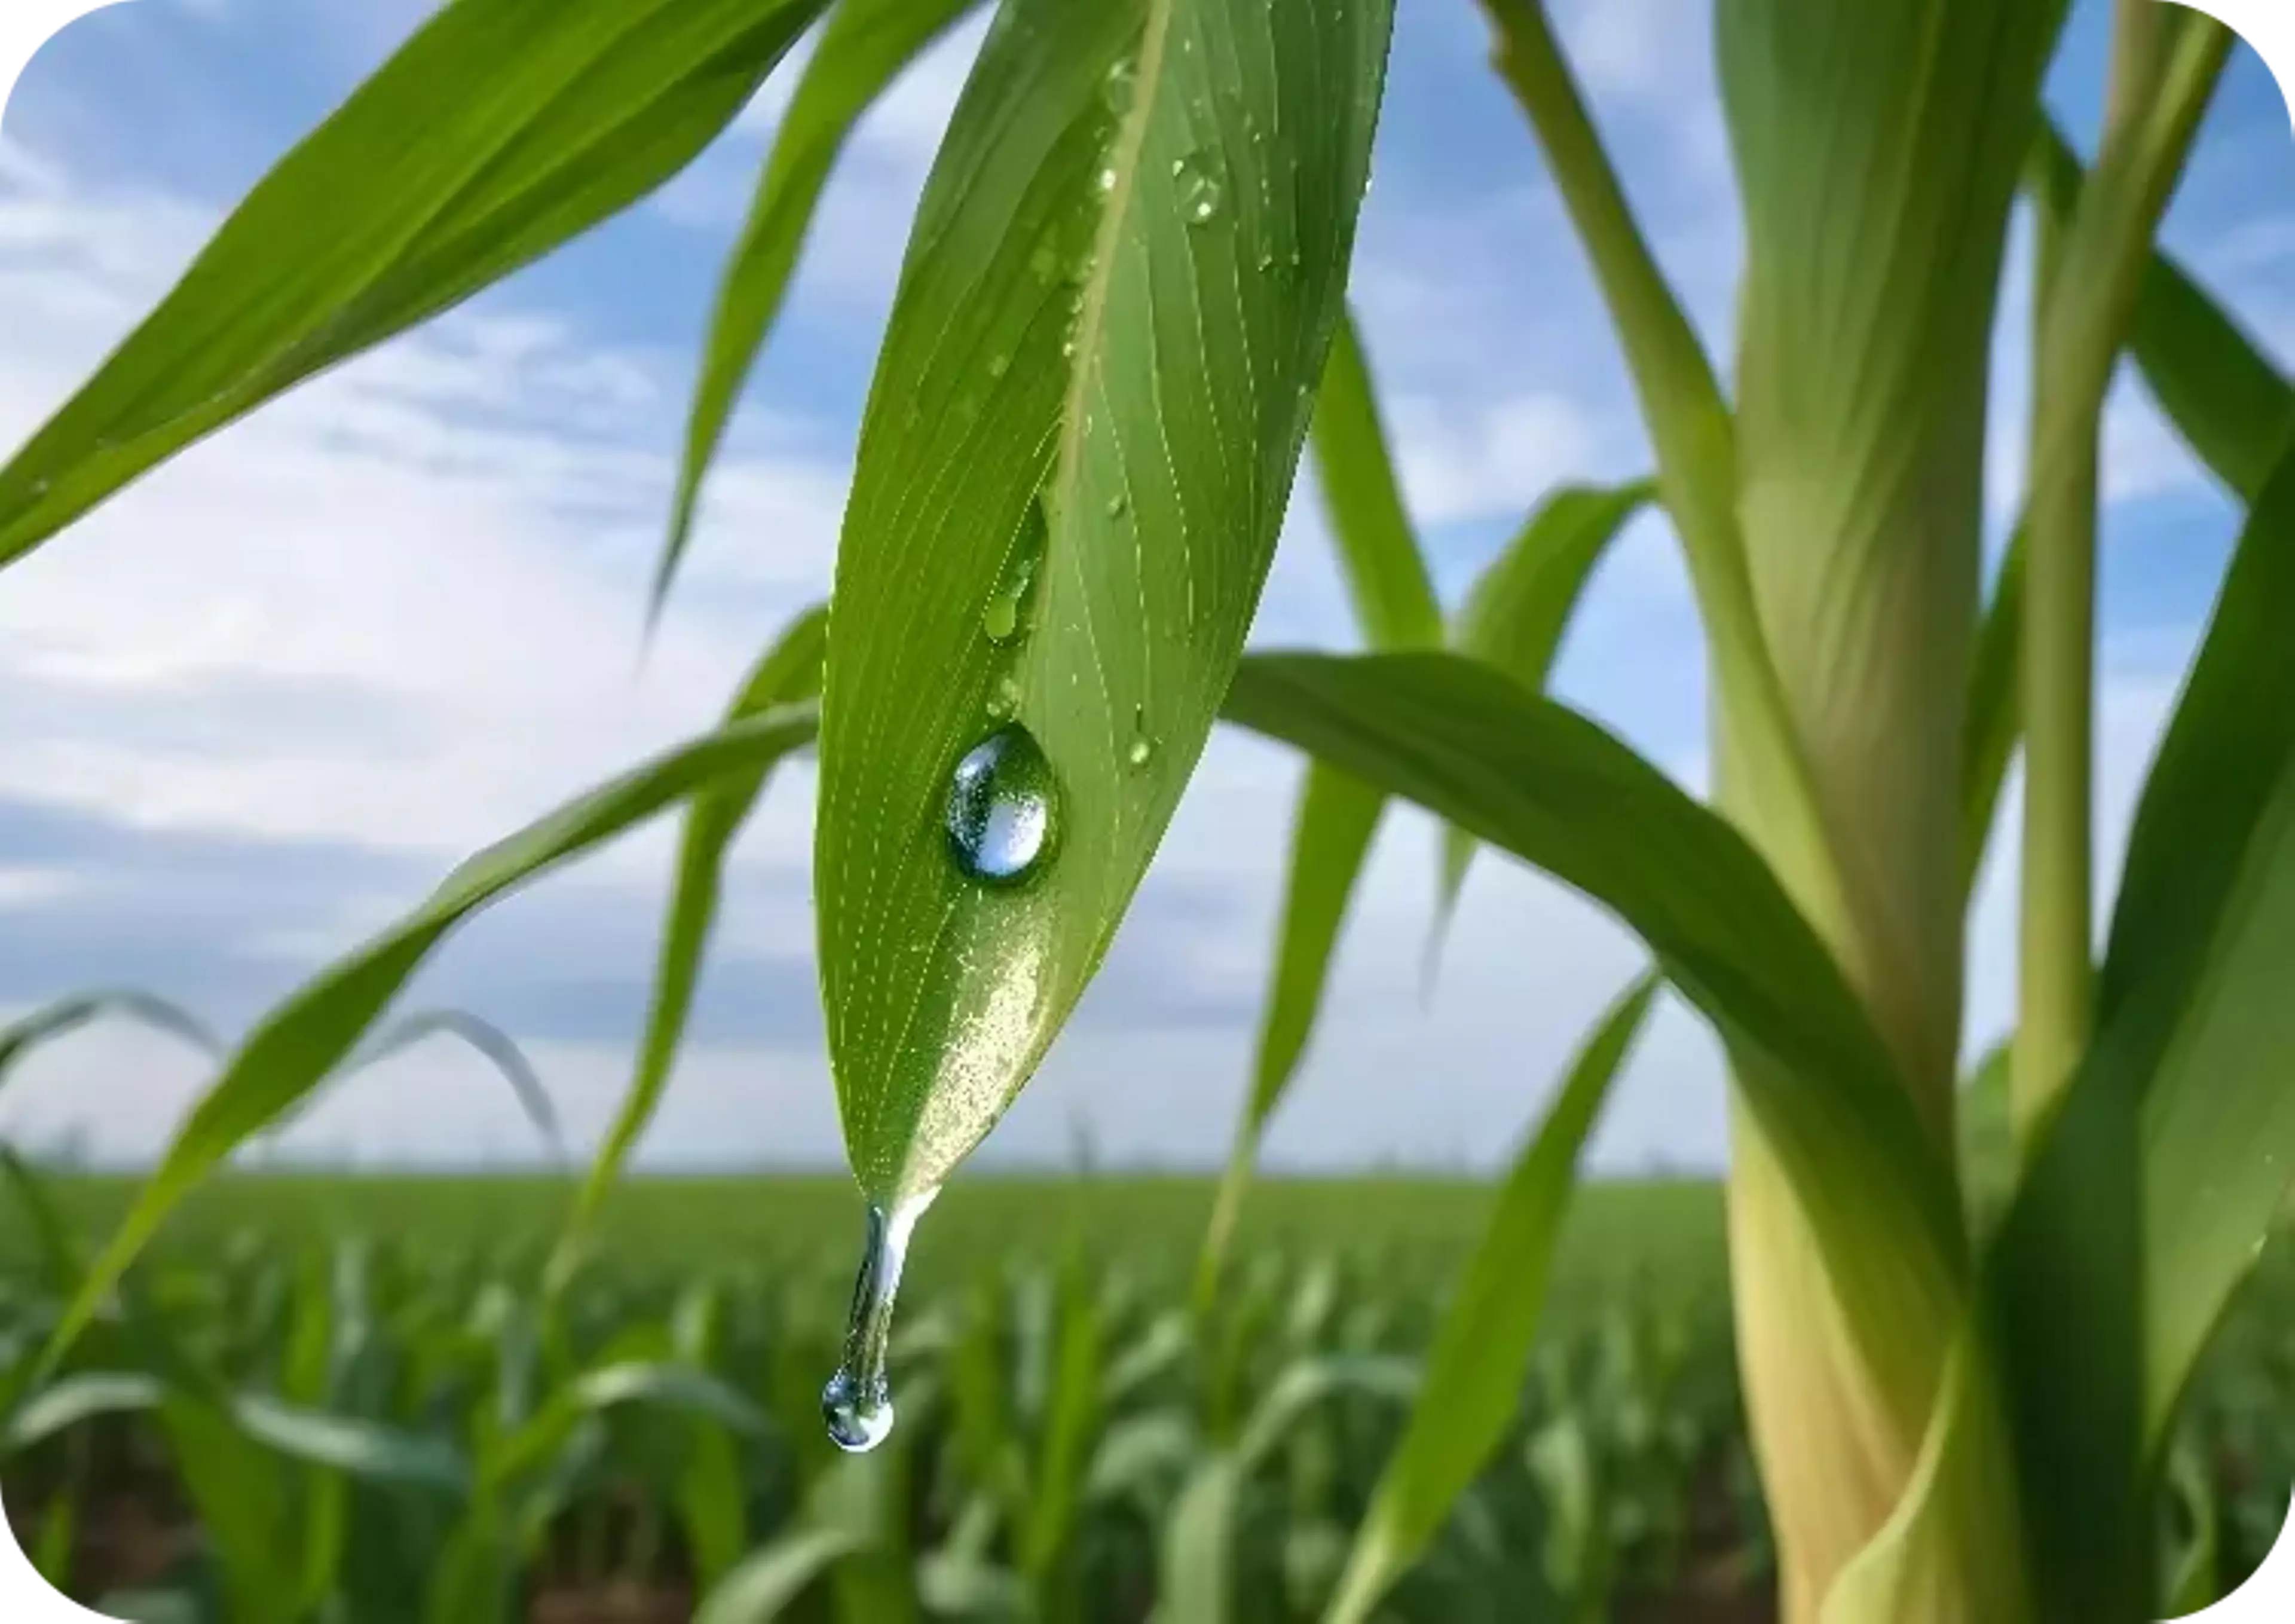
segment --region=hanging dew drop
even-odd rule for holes
[[[873,1450],[890,1435],[895,1419],[887,1361],[895,1302],[907,1252],[917,1222],[937,1192],[930,1191],[886,1206],[870,1204],[864,1250],[857,1275],[840,1365],[823,1390],[821,1406],[828,1435],[838,1449],[852,1454]]]
[[[1127,763],[1135,771],[1146,768],[1153,760],[1156,748],[1156,742],[1149,732],[1144,706],[1134,706],[1134,736],[1126,753]]]
[[[967,877],[992,885],[1016,885],[1027,879],[1042,868],[1056,838],[1057,789],[1050,766],[1034,739],[1024,725],[1012,722],[992,734],[961,757],[952,773],[944,821],[952,858]]]

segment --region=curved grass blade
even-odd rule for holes
[[[452,0],[253,189],[159,307],[0,473],[0,567],[12,561],[176,452],[308,377],[448,307],[636,201],[678,171],[730,122],[825,2],[819,0]]]
[[[2169,255],[2155,249],[2144,277],[2128,345],[2168,420],[2231,492],[2252,505],[2295,428],[2295,386]],[[1980,639],[1964,732],[1967,782],[1964,892],[1971,892],[2022,722],[2019,694],[2023,614],[2024,533],[2021,525],[2011,543]],[[2055,126],[2043,119],[2029,184],[2046,221],[2059,233],[2070,224],[2087,179],[2078,158]]]
[[[566,1160],[566,1149],[554,1105],[536,1070],[514,1040],[495,1024],[465,1010],[444,1009],[417,1012],[393,1022],[355,1053],[343,1068],[344,1074],[367,1069],[436,1037],[449,1037],[463,1044],[491,1064],[510,1088],[524,1114],[560,1164]]]
[[[1392,793],[1406,796],[1586,893],[1643,935],[1675,986],[1718,1026],[1736,1061],[1740,1098],[1755,1116],[1822,1239],[1829,1272],[1876,1374],[1914,1386],[1935,1327],[1955,1324],[1966,1284],[1958,1196],[1875,1032],[1832,958],[1764,863],[1736,830],[1597,726],[1476,663],[1450,655],[1338,657],[1266,654],[1244,660],[1227,701],[1226,718],[1301,747]]]
[[[1196,1298],[1199,1312],[1212,1305],[1227,1247],[1252,1175],[1264,1127],[1299,1067],[1320,1008],[1339,934],[1383,813],[1384,796],[1311,763],[1301,788],[1276,953],[1260,1030],[1254,1074],[1198,1263]],[[1343,314],[1333,339],[1311,431],[1316,470],[1360,631],[1371,649],[1439,647],[1443,631],[1441,608],[1402,500],[1370,374],[1351,314]]]
[[[2283,1202],[2295,1161],[2295,1104],[2283,1082],[2295,1058],[2295,1012],[2283,994],[2284,968],[2295,949],[2295,646],[2285,637],[2284,608],[2295,588],[2295,447],[2250,514],[2203,644],[2140,802],[2097,992],[2097,1033],[2062,1103],[2046,1119],[1988,1266],[1988,1290],[2013,1401],[2032,1542],[2044,1583],[2098,1606],[2108,1594],[2150,1593],[2150,1475],[2192,1367]]]
[[[422,906],[332,967],[274,1010],[250,1032],[191,1114],[67,1309],[44,1359],[51,1367],[86,1326],[100,1301],[181,1199],[249,1137],[301,1102],[344,1059],[431,951],[463,919],[529,881],[730,776],[760,770],[813,740],[817,722],[813,707],[793,706],[734,722],[672,750],[591,792],[459,866]]]
[[[813,216],[839,154],[853,127],[899,75],[980,0],[841,0],[831,12],[778,128],[748,216],[722,277],[691,405],[670,526],[651,591],[649,615],[657,618],[686,549],[702,488],[744,387],[777,319]]]
[[[164,1387],[156,1376],[136,1372],[83,1372],[57,1380],[26,1400],[11,1417],[4,1438],[0,1438],[0,1451],[19,1452],[46,1441],[86,1422],[102,1416],[149,1412],[157,1408],[164,1395]]]
[[[104,1018],[125,1018],[179,1039],[210,1059],[220,1059],[226,1047],[202,1021],[179,1006],[156,995],[135,990],[98,990],[67,995],[0,1029],[0,1086],[4,1088],[12,1071],[29,1052]]]
[[[1197,1265],[1195,1301],[1198,1312],[1208,1310],[1215,1298],[1224,1261],[1250,1180],[1265,1128],[1303,1059],[1324,996],[1338,937],[1352,903],[1354,886],[1384,813],[1385,797],[1381,792],[1319,762],[1310,762],[1303,782],[1269,993],[1260,1031],[1254,1075]]]
[[[1382,651],[1440,646],[1444,632],[1442,610],[1406,509],[1377,405],[1375,386],[1352,314],[1344,309],[1334,332],[1311,428],[1314,466],[1359,627],[1370,649]]]
[[[1162,1587],[1158,1619],[1172,1624],[1215,1624],[1237,1616],[1233,1594],[1245,1491],[1254,1474],[1311,1413],[1329,1400],[1357,1393],[1406,1405],[1420,1395],[1418,1372],[1409,1361],[1376,1358],[1322,1357],[1299,1360],[1287,1367],[1254,1408],[1232,1446],[1217,1451],[1199,1463],[1183,1487],[1164,1527],[1159,1561]]]
[[[1623,528],[1658,496],[1654,481],[1646,479],[1615,487],[1568,486],[1556,491],[1543,502],[1505,551],[1485,569],[1462,608],[1452,645],[1458,651],[1492,665],[1533,692],[1544,690],[1564,634],[1594,570]],[[1430,976],[1476,850],[1472,835],[1446,826],[1434,920],[1426,953]]]
[[[2295,388],[2223,307],[2168,253],[2155,249],[2144,270],[2128,346],[2166,417],[2229,491],[2251,502],[2276,464],[2279,453],[2295,425]],[[2059,129],[2044,119],[2030,177],[2034,200],[2060,228],[2070,225],[2088,181],[2079,159]]]
[[[850,1528],[799,1527],[752,1555],[707,1594],[695,1617],[695,1624],[765,1624],[782,1616],[838,1563],[865,1548],[870,1542],[862,1533]]]
[[[728,853],[761,798],[775,763],[769,763],[708,787],[694,796],[685,816],[674,885],[655,974],[653,991],[633,1082],[586,1177],[550,1269],[550,1278],[560,1284],[568,1277],[590,1228],[658,1106],[682,1044],[720,899]],[[751,670],[727,714],[728,725],[818,696],[828,632],[829,608],[820,604],[800,615],[780,633]]]
[[[850,1159],[863,1190],[881,1201],[934,1188],[988,1130],[1031,1073],[1100,961],[1200,753],[1263,583],[1340,301],[1383,80],[1391,0],[1283,0],[1245,14],[1214,0],[1012,0],[977,63],[925,193],[865,421],[834,589],[839,625],[826,678],[815,870],[828,1033]]]
[[[459,1497],[470,1491],[471,1471],[458,1451],[442,1440],[404,1432],[368,1419],[293,1406],[263,1394],[241,1394],[230,1406],[231,1417],[248,1438],[293,1461],[342,1473],[357,1481],[396,1489],[417,1489]]]
[[[1654,999],[1658,981],[1648,975],[1638,980],[1605,1014],[1576,1059],[1545,1120],[1517,1159],[1428,1353],[1422,1396],[1376,1490],[1327,1618],[1333,1624],[1355,1624],[1368,1618],[1393,1581],[1419,1558],[1456,1502],[1485,1465],[1519,1408],[1523,1374],[1543,1308],[1548,1277],[1574,1186],[1579,1155]]]

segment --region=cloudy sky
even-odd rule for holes
[[[93,982],[148,986],[234,1028],[421,896],[458,859],[644,752],[707,724],[760,640],[826,589],[858,417],[912,204],[980,31],[966,27],[917,67],[859,133],[816,227],[796,295],[738,424],[677,600],[649,660],[638,660],[643,596],[712,281],[788,88],[787,69],[693,169],[636,211],[452,316],[306,388],[149,479],[0,581],[0,1017]],[[1555,480],[1638,475],[1648,457],[1592,285],[1519,115],[1484,68],[1484,29],[1467,0],[1405,0],[1353,287],[1415,512],[1450,601]],[[77,23],[37,58],[0,122],[0,447],[21,441],[151,302],[237,196],[415,24],[425,0],[137,0]],[[1410,815],[1391,820],[1357,909],[1319,1047],[1270,1144],[1286,1164],[1491,1163],[1523,1130],[1592,1016],[1638,967],[1633,944],[1588,904],[1497,861],[1476,869],[1439,989],[1420,996],[1434,831]],[[1225,734],[1216,740],[1104,974],[1041,1077],[984,1153],[1005,1163],[1060,1159],[1081,1129],[1113,1160],[1206,1164],[1221,1154],[1247,1070],[1297,770],[1276,749]],[[810,771],[788,773],[743,847],[696,1036],[646,1154],[661,1166],[835,1160],[837,1131],[820,1038],[808,902]],[[664,827],[511,901],[456,938],[412,998],[483,1012],[529,1045],[578,1144],[593,1140],[624,1085],[669,863]],[[2225,559],[2237,516],[2129,381],[2116,395],[2108,439],[2102,783],[2108,861]],[[1568,43],[1658,251],[1717,354],[1727,355],[1738,224],[1711,72],[1710,0],[1559,0]],[[2255,59],[2235,60],[2167,233],[2283,362],[2295,365],[2295,182],[2287,110]],[[1703,779],[1703,680],[1696,621],[1668,531],[1645,520],[1605,566],[1562,660],[1559,688],[1694,786]],[[532,1155],[532,1138],[498,1084],[453,1049],[416,1051],[333,1092],[285,1137],[294,1153],[366,1162],[506,1160]],[[115,1160],[149,1155],[198,1089],[199,1068],[157,1041],[94,1033],[37,1057],[0,1101],[0,1133]],[[1645,1043],[1597,1143],[1607,1169],[1718,1164],[1723,1154],[1720,1072],[1696,1023],[1670,1009]],[[1311,483],[1303,480],[1255,636],[1262,645],[1353,641]],[[1971,1045],[2002,1029],[2009,1005],[2012,874],[1992,873],[1976,913]],[[2013,508],[2023,428],[2022,305],[2004,307],[1990,506]],[[2052,96],[2076,132],[2093,127],[2106,8],[2084,0]]]

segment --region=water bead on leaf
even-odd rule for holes
[[[1050,765],[1031,732],[1016,722],[997,730],[965,754],[953,770],[946,811],[946,830],[952,858],[968,877],[993,885],[1017,884],[1039,870],[1055,841],[1058,793]]]
[[[1214,165],[1205,154],[1197,153],[1175,161],[1174,169],[1183,217],[1191,224],[1204,224],[1219,214],[1223,197],[1223,187]]]

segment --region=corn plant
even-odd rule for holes
[[[1540,0],[1486,0],[1496,69],[1523,104],[1614,322],[1655,458],[1648,486],[1567,493],[1447,631],[1386,467],[1364,358],[1342,305],[1393,20],[1390,0],[1003,0],[944,139],[912,232],[862,431],[827,624],[801,623],[743,690],[726,722],[475,857],[420,908],[274,1009],[226,1063],[60,1314],[42,1367],[53,1373],[172,1208],[246,1138],[292,1109],[384,1016],[416,967],[469,914],[653,815],[683,808],[686,833],[652,1017],[626,1110],[553,1274],[577,1275],[584,1228],[666,1082],[716,902],[723,852],[780,760],[821,747],[815,884],[829,1047],[870,1242],[831,1423],[855,1446],[889,1424],[887,1361],[902,1240],[1042,1059],[1107,948],[1222,715],[1314,757],[1266,1035],[1198,1313],[1212,1314],[1255,1141],[1300,1057],[1340,919],[1384,798],[1401,796],[1450,824],[1445,894],[1456,895],[1474,842],[1545,869],[1640,934],[1730,1058],[1738,1361],[1791,1621],[2136,1620],[2185,1576],[2161,1574],[2152,1536],[2177,1403],[2295,1166],[2294,1017],[2275,981],[2295,942],[2295,395],[2152,239],[2231,44],[2208,20],[2121,0],[2103,126],[2091,172],[2046,125],[2040,87],[2064,0],[1717,0],[1723,98],[1744,216],[1737,353],[1726,392],[1618,183]],[[0,564],[200,437],[627,208],[723,129],[828,0],[452,0],[248,197],[164,303],[0,473]],[[2145,792],[2098,964],[2091,947],[2098,430],[2106,385],[2131,348],[2193,448],[2245,502],[2245,529]],[[1330,1615],[1359,1619],[1410,1567],[1507,1426],[1578,1148],[1650,990],[1638,989],[1591,1043],[1517,1171],[1433,1354],[1428,1397],[1366,1520]],[[715,450],[846,129],[902,66],[966,9],[951,0],[843,0],[829,15],[726,272],[655,602],[669,586]],[[1715,786],[1702,804],[1598,726],[1537,692],[1580,584],[1623,518],[1653,499],[1670,519],[1693,581],[1711,654]],[[2020,1008],[2007,1085],[2017,1163],[1995,1221],[1972,1226],[1956,1130],[1969,885],[2020,741],[2025,759]],[[2024,520],[1988,604],[1981,577],[1989,339],[2021,184],[2044,223]],[[1372,653],[1354,659],[1243,649],[1312,418],[1327,496]],[[1268,1429],[1247,1423],[1184,1492],[1164,1555],[1174,1616],[1221,1616],[1219,1550]],[[493,1595],[523,1523],[490,1498],[532,1462],[510,1433],[480,1459],[477,1520],[437,1584]],[[1046,1520],[1020,1580],[1054,1596],[1066,1533]],[[825,1512],[820,1550],[878,1547]]]

